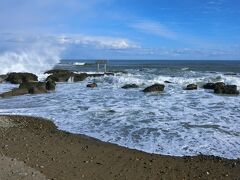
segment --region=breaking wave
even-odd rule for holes
[[[40,74],[49,69],[53,68],[60,61],[60,57],[61,49],[56,47],[42,46],[37,46],[27,50],[15,51],[10,51],[0,54],[0,74],[6,74],[10,72],[29,72],[37,74]]]

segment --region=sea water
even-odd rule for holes
[[[197,154],[214,155],[233,159],[240,158],[240,96],[215,95],[211,90],[205,90],[201,88],[204,83],[211,82],[222,82],[237,85],[240,90],[240,61],[135,61],[109,61],[108,68],[110,70],[118,71],[115,76],[106,76],[93,78],[89,78],[82,82],[73,83],[72,81],[57,84],[56,91],[47,94],[31,95],[0,99],[0,114],[16,114],[38,116],[51,119],[60,129],[75,133],[84,134],[101,140],[152,153],[180,156],[199,155]],[[96,66],[88,66],[91,61],[64,60],[56,68],[68,69],[77,72],[92,72],[96,71]],[[164,92],[146,94],[141,91],[145,88],[155,83],[164,83],[164,81],[169,81],[173,83],[166,84]],[[189,91],[183,90],[186,85],[194,83],[199,86],[199,90]],[[133,83],[139,85],[139,89],[121,89],[122,85]],[[5,83],[0,85],[0,92],[6,91],[16,86]],[[99,86],[94,89],[90,89],[86,88],[87,83],[95,81]]]

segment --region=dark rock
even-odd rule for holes
[[[214,89],[215,85],[215,83],[207,83],[203,85],[203,88],[206,89]]]
[[[13,84],[20,84],[24,82],[27,82],[38,81],[38,77],[34,74],[30,73],[9,73],[7,79],[5,80]]]
[[[44,82],[24,82],[26,83],[21,83],[19,86],[20,89],[24,89],[22,88],[29,89],[35,87],[39,89],[43,89],[46,90],[46,83]]]
[[[168,83],[168,84],[173,82],[168,81],[164,81],[164,83]]]
[[[88,84],[87,87],[90,88],[96,88],[97,86],[97,84],[95,83],[90,83],[92,84]]]
[[[86,79],[88,77],[87,73],[82,73],[80,74],[74,74],[74,82],[82,81]]]
[[[56,86],[56,83],[50,79],[50,81],[49,79],[46,83],[46,90],[50,91],[54,91]]]
[[[219,94],[227,94],[238,95],[239,93],[238,89],[237,91],[237,86],[235,85],[226,85],[222,86],[215,86],[214,91],[214,93]]]
[[[28,83],[24,83],[20,84],[19,89],[27,89],[29,94],[34,94],[47,93],[46,84],[46,82],[26,82]]]
[[[163,84],[155,84],[153,85],[148,87],[143,90],[143,92],[156,92],[163,91],[165,87]]]
[[[217,82],[216,84],[215,82],[214,89],[216,88],[220,88],[225,86],[225,83],[221,82]]]
[[[187,90],[197,90],[197,85],[195,84],[191,84],[187,85],[188,86],[184,89]]]
[[[139,86],[135,84],[127,84],[122,87],[124,89],[139,88]]]

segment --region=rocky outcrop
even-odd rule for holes
[[[55,83],[53,82],[48,81],[46,82],[25,82],[20,84],[19,87],[20,88],[15,88],[8,92],[7,92],[0,94],[0,97],[4,98],[7,97],[23,95],[28,94],[37,94],[46,93],[55,89]]]
[[[92,74],[82,73],[78,74],[70,71],[68,70],[54,69],[56,70],[51,70],[44,73],[47,74],[52,74],[47,77],[47,81],[48,80],[52,79],[50,80],[57,82],[67,82],[71,77],[75,83],[76,82],[77,82],[85,80],[88,77],[97,77],[114,75],[115,74],[111,72],[98,74]]]
[[[34,74],[30,73],[17,73],[13,72],[15,73],[9,73],[6,79],[6,81],[7,81],[13,84],[20,84],[24,82],[29,82],[38,81],[38,77]]]
[[[219,82],[215,83],[208,83],[203,86],[204,89],[210,89],[214,90],[214,93],[219,94],[227,94],[238,95],[239,93],[238,89],[237,91],[237,86],[235,85],[226,85],[226,84],[222,82]]]
[[[197,85],[195,84],[191,84],[187,85],[188,86],[184,89],[187,90],[197,90]]]
[[[75,83],[76,82],[77,82],[85,80],[88,76],[87,73],[83,73],[79,74],[74,74],[74,79],[73,77]]]
[[[165,86],[166,85],[160,84],[155,84],[153,85],[148,87],[143,90],[143,92],[147,93],[150,92],[160,92],[164,90]]]
[[[97,86],[97,84],[95,83],[91,83],[86,86],[89,88],[96,88]]]
[[[235,95],[239,95],[239,91],[237,90],[237,86],[235,85],[223,85],[219,86],[215,86],[214,91],[214,93],[219,94],[226,94]]]
[[[127,84],[125,85],[121,88],[126,89],[139,88],[139,86],[135,84]]]

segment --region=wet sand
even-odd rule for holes
[[[113,180],[117,179],[122,180],[126,179],[133,180],[142,180],[147,179],[151,180],[168,179],[240,179],[240,160],[230,160],[222,158],[210,156],[182,157],[174,157],[151,154],[118,146],[113,144],[102,142],[98,140],[81,135],[77,135],[58,130],[54,124],[50,121],[38,118],[19,116],[0,116],[0,180],[10,179],[11,180],[21,176],[19,179],[37,179],[76,180],[80,179],[101,180]]]

